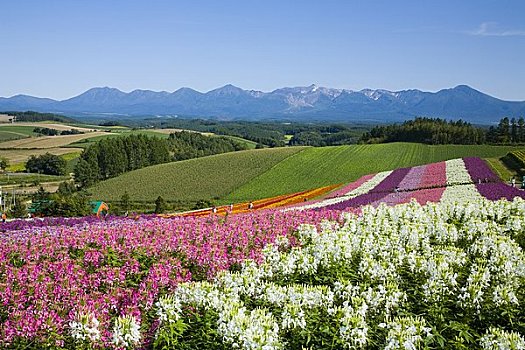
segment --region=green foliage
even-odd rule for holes
[[[27,215],[27,209],[26,204],[19,200],[17,201],[16,201],[14,206],[11,207],[10,211],[10,215],[11,217],[20,218],[25,218]]]
[[[158,196],[156,200],[155,201],[155,213],[158,214],[164,213],[167,209],[167,206],[165,201],[162,196]]]
[[[54,121],[66,123],[72,123],[76,122],[74,119],[60,115],[51,113],[42,113],[31,111],[20,112],[16,111],[9,111],[5,112],[0,112],[0,114],[5,114],[16,117],[16,121],[20,122],[24,121],[25,122],[33,122],[50,121]]]
[[[481,129],[461,120],[448,122],[445,120],[437,118],[415,118],[415,120],[406,121],[399,125],[398,124],[383,126],[376,126],[370,132],[364,133],[361,137],[360,142],[365,143],[406,142],[416,142],[430,144],[483,144],[485,141],[485,132]]]
[[[515,150],[510,152],[502,158],[502,160],[508,168],[512,169],[518,173],[521,176],[525,175],[525,150]]]
[[[68,195],[63,195],[58,193],[50,195],[50,201],[47,205],[43,207],[42,212],[43,216],[51,216],[68,217],[85,216],[91,214],[91,207],[89,204],[89,196],[83,192],[78,192]]]
[[[158,118],[154,120],[148,119],[143,122],[163,128],[177,128],[214,133],[218,135],[225,135],[239,137],[265,146],[274,147],[284,146],[287,142],[286,135],[292,135],[292,139],[290,145],[308,145],[321,146],[330,145],[353,144],[358,140],[361,134],[369,129],[369,126],[357,125],[353,125],[331,124],[332,125],[310,123],[306,124],[293,122],[288,123],[278,122],[229,121],[210,120],[200,119],[173,119],[167,120]],[[310,140],[305,138],[303,133],[309,133],[317,138],[319,141],[314,144]]]
[[[182,131],[170,134],[168,141],[170,149],[173,152],[175,160],[183,160],[216,154],[243,150],[247,149],[246,145],[234,140],[223,137],[212,137],[193,132]]]
[[[58,194],[65,196],[74,194],[77,190],[76,185],[75,187],[74,183],[67,181],[65,181],[60,183],[58,188],[57,191]]]
[[[5,170],[9,165],[9,160],[4,157],[0,157],[0,170]]]
[[[41,127],[35,127],[33,130],[34,133],[37,134],[49,136],[68,135],[84,134],[83,133],[83,132],[79,130],[76,129],[64,130],[61,131],[56,129]]]
[[[364,175],[404,167],[409,167],[462,157],[501,157],[514,148],[506,146],[472,145],[428,145],[412,143],[387,143],[385,144],[341,146],[335,147],[308,148],[288,158],[277,164],[268,171],[246,183],[225,197],[221,197],[224,201],[239,202],[270,197],[283,194],[297,192],[328,185],[352,182]]]
[[[34,133],[42,135],[51,136],[56,136],[61,134],[61,132],[59,130],[50,128],[40,127],[35,127],[33,130]]]
[[[46,153],[39,156],[31,156],[27,161],[25,166],[28,172],[37,173],[41,173],[51,175],[65,175],[67,162],[61,157],[50,153]]]
[[[266,149],[235,152],[153,166],[124,174],[118,177],[101,182],[90,188],[94,198],[102,198],[106,201],[117,201],[124,191],[128,192],[133,201],[148,201],[152,203],[160,194],[166,201],[197,201],[201,199],[207,199],[220,198],[235,190],[243,184],[260,175],[284,159],[302,150],[300,147],[288,148]]]
[[[213,206],[214,205],[212,201],[208,200],[201,200],[203,199],[196,201],[195,205],[193,206],[192,210],[196,210],[200,209],[209,208]]]
[[[90,186],[98,181],[117,176],[128,171],[142,168],[148,166],[166,162],[170,160],[169,150],[166,141],[159,138],[153,138],[142,135],[129,135],[131,136],[110,138],[103,139],[84,150],[75,168],[75,181],[82,187]]]
[[[127,212],[131,209],[131,203],[129,194],[126,190],[123,195],[120,198],[120,205],[121,209]]]
[[[50,193],[46,191],[45,190],[41,185],[38,190],[38,191],[33,194],[32,199],[33,202],[40,201],[45,201],[49,200],[50,196]]]

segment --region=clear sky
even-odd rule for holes
[[[141,89],[173,91],[181,87],[190,87],[200,91],[206,91],[230,83],[245,89],[268,91],[285,86],[302,86],[314,83],[323,86],[348,89],[379,88],[398,90],[413,88],[430,91],[466,84],[499,98],[510,100],[525,100],[525,1],[485,0],[406,1],[294,0],[191,0],[185,1],[129,0],[0,0],[0,96],[11,96],[19,93],[59,99],[70,98],[94,86],[110,86],[126,91]]]

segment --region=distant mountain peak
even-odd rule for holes
[[[210,91],[206,94],[217,95],[236,95],[244,94],[248,93],[244,90],[231,84],[228,84],[218,88]]]

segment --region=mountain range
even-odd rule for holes
[[[24,95],[18,95],[8,98],[0,97],[0,111],[32,111],[62,113],[76,117],[101,116],[115,119],[142,116],[165,116],[210,117],[229,119],[262,120],[267,119],[312,121],[367,122],[385,122],[400,121],[419,116],[459,119],[479,124],[489,124],[494,123],[504,116],[511,117],[525,116],[525,101],[506,101],[495,98],[465,85],[461,85],[436,92],[426,92],[414,89],[398,91],[364,89],[359,91],[321,87],[314,85],[303,87],[287,87],[268,92],[245,90],[230,84],[204,93],[188,88],[182,88],[173,92],[158,92],[147,90],[136,90],[126,93],[115,88],[103,87],[93,88],[75,97],[61,101]]]

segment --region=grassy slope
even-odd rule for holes
[[[11,124],[0,124],[0,142],[15,140],[37,135],[33,131],[33,127],[13,125]]]
[[[265,172],[284,159],[304,149],[300,147],[290,148],[266,149],[235,152],[164,164],[141,169],[124,174],[116,178],[110,179],[100,183],[89,189],[94,198],[98,198],[106,200],[119,200],[123,193],[127,190],[132,200],[153,201],[160,195],[167,200],[182,200],[193,201],[201,199],[221,198],[255,177]]]
[[[450,159],[469,156],[490,157],[500,157],[515,147],[489,146],[462,146],[454,145],[434,146],[410,143],[390,143],[388,144],[344,146],[316,148],[309,148],[286,159],[267,172],[253,179],[224,198],[228,201],[237,202],[269,197],[286,193],[290,193],[332,184],[351,182],[366,174],[435,162]]]

